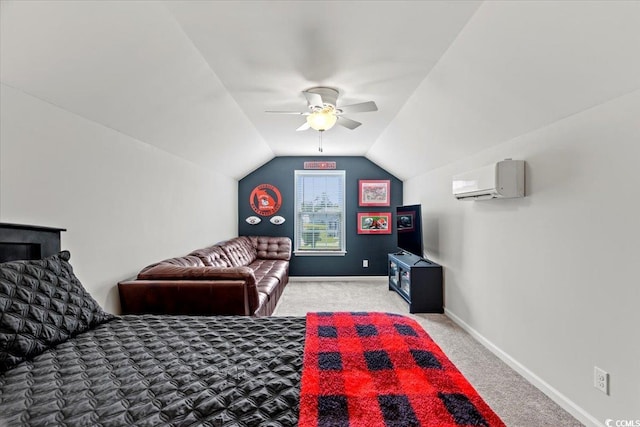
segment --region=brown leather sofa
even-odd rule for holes
[[[118,283],[122,314],[176,314],[199,315],[238,315],[267,316],[272,314],[288,280],[289,261],[291,256],[291,240],[287,237],[241,236],[212,246],[196,250],[185,256],[165,260],[148,266],[141,270],[135,279]]]

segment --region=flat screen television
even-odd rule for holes
[[[408,205],[404,206],[396,206],[396,213],[397,247],[401,250],[418,256],[423,258],[423,239],[422,232],[421,205]]]

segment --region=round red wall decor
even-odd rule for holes
[[[253,189],[250,196],[250,204],[252,208],[258,215],[265,216],[269,216],[275,214],[280,209],[282,202],[281,194],[278,188],[270,184],[260,184]]]

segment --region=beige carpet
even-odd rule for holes
[[[304,316],[307,312],[320,311],[377,311],[398,313],[408,315],[416,319],[472,384],[484,399],[509,427],[559,427],[583,426],[583,425],[509,367],[443,314],[408,314],[408,304],[394,292],[389,292],[386,281],[377,279],[369,281],[298,281],[294,277],[285,290],[273,316]]]

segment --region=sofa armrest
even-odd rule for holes
[[[248,286],[256,286],[256,279],[253,270],[248,267],[187,267],[165,264],[160,264],[143,271],[136,277],[140,280],[242,280],[246,282]]]
[[[131,280],[118,283],[122,314],[159,314],[182,315],[252,315],[258,307],[250,304],[251,296],[253,292],[257,301],[257,291],[248,287],[245,281],[239,280]]]
[[[139,272],[136,280],[124,281],[118,284],[122,310],[124,314],[137,314],[141,313],[158,314],[238,315],[252,315],[259,306],[259,299],[255,276],[249,267],[198,267],[160,264]]]

